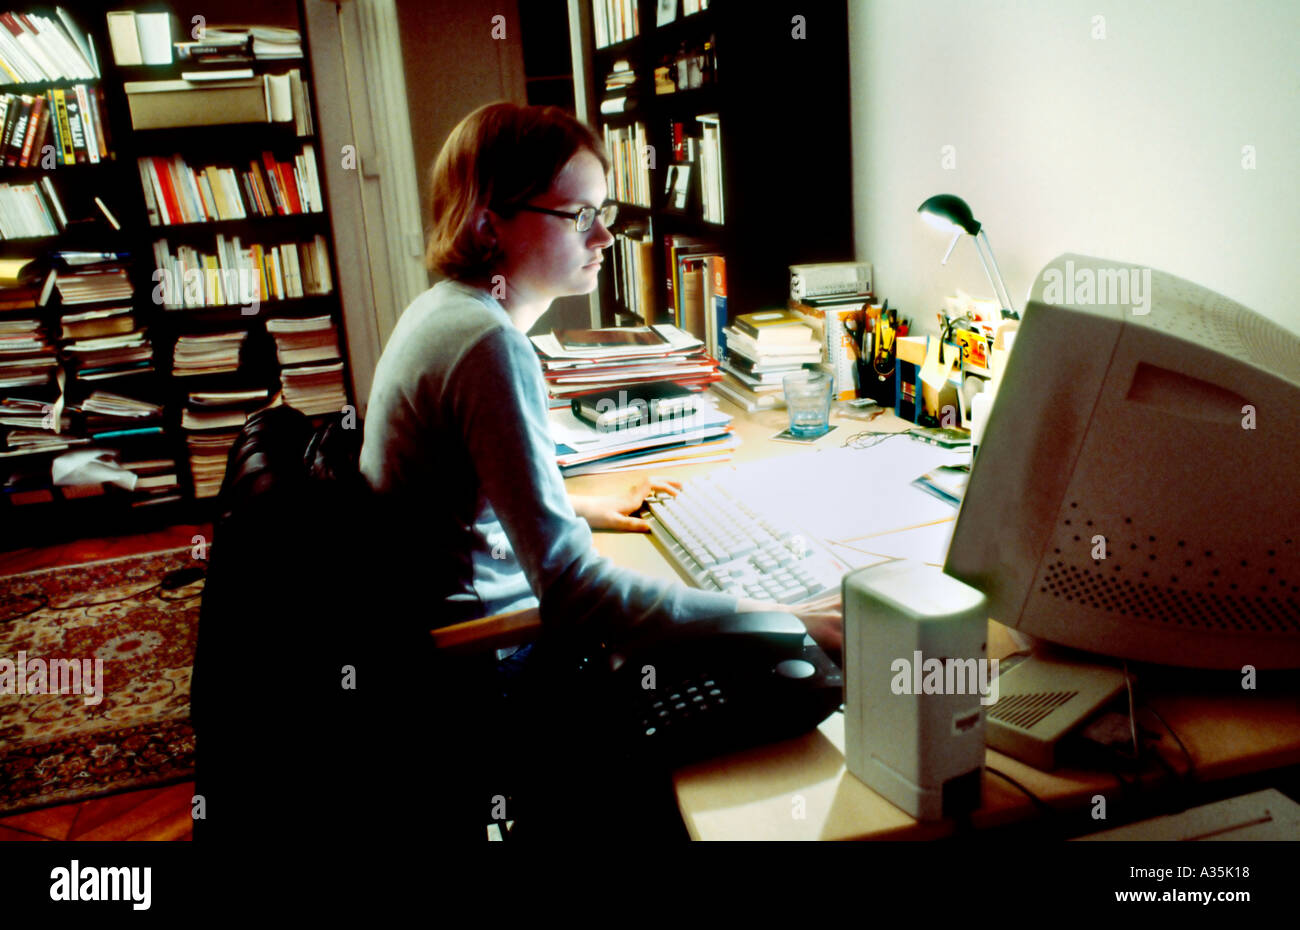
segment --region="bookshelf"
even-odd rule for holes
[[[49,385],[41,399],[59,398],[68,414],[64,436],[93,439],[86,447],[113,450],[119,463],[175,462],[175,469],[144,466],[138,474],[176,474],[176,486],[135,493],[109,486],[90,497],[49,485],[49,466],[65,449],[0,459],[0,484],[20,486],[0,499],[0,549],[88,536],[142,531],[173,523],[203,523],[216,518],[215,498],[227,451],[246,413],[280,392],[287,370],[291,404],[318,418],[353,402],[344,352],[346,345],[337,285],[338,275],[314,96],[310,91],[311,64],[301,0],[223,4],[218,21],[201,2],[118,4],[110,9],[171,13],[171,42],[189,40],[194,16],[208,15],[207,28],[229,23],[265,25],[297,30],[303,38],[300,57],[214,62],[173,59],[171,64],[118,64],[103,3],[71,2],[62,7],[94,44],[100,71],[98,79],[52,85],[87,84],[102,90],[100,111],[112,156],[93,164],[0,168],[0,183],[36,183],[48,174],[61,195],[69,221],[57,236],[0,241],[0,256],[34,258],[43,274],[55,264],[54,253],[69,250],[119,253],[132,289],[129,298],[68,305],[58,287],[45,305],[23,310],[0,310],[0,321],[38,316],[49,341],[57,346],[62,385]],[[184,72],[247,68],[253,72],[253,99],[262,94],[262,77],[297,70],[308,91],[288,97],[295,117],[283,122],[249,120],[211,125],[177,125],[195,117],[163,118],[156,128],[136,129],[132,106],[139,84],[179,80]],[[72,339],[63,337],[66,315],[124,306],[152,348],[152,369],[90,381],[79,373]],[[160,418],[145,421],[152,432],[95,437],[85,402],[96,389],[160,407]],[[333,348],[311,348],[311,335],[281,333],[296,346],[281,360],[267,321],[286,331],[320,316],[333,326]],[[225,274],[174,266],[160,273],[157,253],[224,256]],[[158,180],[146,189],[151,164],[156,178],[178,157],[191,171],[194,187],[181,190],[184,174],[177,165],[166,202]],[[193,106],[182,96],[182,112],[209,113],[223,104],[209,92],[233,82],[204,83]],[[306,404],[291,389],[304,379],[331,381],[328,395]],[[121,228],[115,228],[93,201],[98,196]],[[22,388],[0,387],[0,396],[27,397]],[[21,93],[28,85],[6,85],[0,92]],[[253,267],[254,245],[263,246],[260,265]],[[226,356],[213,359],[212,350],[224,346]],[[54,16],[53,7],[30,7]],[[237,362],[227,351],[238,344]]]
[[[700,251],[723,256],[726,306],[718,330],[738,314],[786,304],[789,264],[853,260],[847,10],[843,0],[769,4],[714,0],[704,9],[686,14],[701,3],[679,0],[672,21],[659,26],[659,5],[651,0],[579,0],[581,46],[587,59],[573,69],[591,83],[585,90],[591,122],[602,134],[634,133],[650,148],[637,186],[649,189],[641,205],[621,200],[611,261],[598,293],[602,325],[675,321],[681,281],[669,297],[673,270],[666,239],[675,236],[703,241]],[[684,163],[690,166],[682,199],[671,197],[664,188]],[[626,97],[621,111],[609,112],[609,99]],[[635,35],[601,46],[601,40],[627,34],[635,22]],[[626,67],[607,90],[607,78],[625,63]],[[698,310],[686,320],[692,330],[700,324]],[[672,93],[655,93],[666,88],[665,76],[677,87]],[[622,28],[609,26],[622,8]],[[707,279],[715,262],[710,260],[701,271]],[[721,141],[705,146],[707,132]],[[640,232],[640,246],[627,238]]]

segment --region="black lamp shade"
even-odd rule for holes
[[[952,194],[941,194],[929,198],[918,208],[918,212],[945,219],[965,230],[965,232],[973,236],[980,232],[981,224],[974,219],[970,209],[964,200]]]

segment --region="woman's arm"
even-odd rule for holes
[[[576,515],[555,461],[555,445],[549,431],[545,386],[534,350],[523,334],[505,327],[488,333],[463,354],[448,380],[444,410],[471,457],[481,496],[491,503],[534,593],[539,598],[542,623],[558,628],[611,631],[658,619],[682,622],[736,610],[735,596],[687,588],[680,583],[659,580],[616,566],[595,552],[590,527]]]
[[[568,495],[575,512],[586,521],[591,529],[632,532],[650,532],[650,527],[647,521],[630,515],[641,508],[650,494],[659,493],[675,496],[681,489],[681,483],[651,476],[631,486],[622,494],[606,496]]]

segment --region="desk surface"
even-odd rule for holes
[[[835,712],[814,731],[800,738],[721,757],[678,770],[673,776],[679,804],[690,835],[697,839],[925,839],[950,835],[953,822],[919,823],[847,772],[844,762],[844,716]],[[1300,764],[1300,709],[1294,695],[1278,697],[1169,694],[1147,700],[1178,734],[1192,757],[1199,780],[1213,780]],[[837,428],[808,448],[769,439],[789,423],[785,410],[748,413],[721,399],[721,409],[736,416],[734,429],[743,438],[732,465],[838,447],[860,431],[897,432],[911,425],[887,413],[870,422],[833,416]],[[1112,800],[1122,788],[1114,775],[1070,770],[1043,773],[989,749],[985,763],[1009,776],[1058,809],[1086,808],[1097,794]],[[596,549],[617,563],[663,579],[680,577],[646,534],[596,533]],[[971,819],[976,827],[999,826],[1034,816],[1032,801],[1003,779],[985,772],[983,805]],[[571,493],[604,494],[625,489],[640,473],[579,477],[566,482]],[[990,621],[990,656],[1001,658],[1016,649],[1007,629]],[[1188,763],[1166,732],[1161,737],[1161,754],[1177,772],[1184,772]],[[660,475],[681,481],[717,469],[717,463],[664,469]],[[1152,719],[1148,729],[1163,729]]]

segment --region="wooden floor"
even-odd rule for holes
[[[195,784],[190,781],[160,788],[143,789],[0,818],[0,841],[82,840],[192,840],[191,807]],[[0,553],[0,576],[191,545],[192,536],[199,534],[210,540],[213,528],[209,525],[180,525],[154,533],[80,541],[36,549],[22,549]]]

